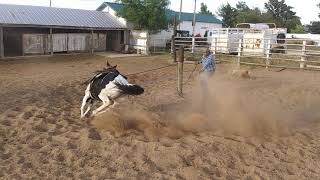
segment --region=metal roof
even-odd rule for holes
[[[99,11],[85,10],[74,9],[34,6],[18,5],[0,4],[0,24],[9,25],[24,25],[35,26],[66,27],[81,28],[104,29],[125,29],[126,26],[120,22],[113,16],[107,13]]]
[[[196,17],[196,22],[202,22],[209,23],[222,24],[222,21],[220,20],[216,17],[212,15],[210,15],[198,14],[197,12]],[[113,10],[117,12],[123,9],[124,5],[120,3],[106,2],[105,2],[97,8],[97,11],[102,11],[108,6],[112,8]],[[182,12],[181,15],[181,20],[184,21],[193,21],[193,13]],[[174,18],[174,16],[179,16],[179,12],[178,12],[171,10],[168,9],[166,12],[167,18],[170,19]]]

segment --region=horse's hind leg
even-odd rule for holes
[[[103,111],[103,110],[113,104],[113,102],[108,96],[103,98],[99,97],[101,98],[103,103],[100,107],[93,111],[92,117],[93,116],[94,116],[102,113],[106,111]]]

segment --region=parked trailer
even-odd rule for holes
[[[266,24],[248,24],[244,23],[235,28],[216,28],[209,32],[209,37],[211,40],[211,47],[217,51],[217,52],[230,54],[239,52],[238,51],[240,41],[241,43],[242,52],[246,54],[264,54],[268,46],[268,43],[270,43],[271,51],[283,53],[285,48],[282,44],[285,44],[285,36],[287,32],[287,29],[277,28],[267,28],[271,26],[266,26]]]
[[[237,42],[238,43],[240,39],[243,39],[244,32],[243,29],[237,28],[217,28],[210,31],[209,30],[209,35],[208,40],[212,42],[210,46],[218,52],[225,53],[229,54],[237,52],[238,46]]]

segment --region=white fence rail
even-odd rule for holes
[[[204,38],[190,37],[185,38],[177,37],[175,41],[175,47],[177,50],[180,46],[184,46],[186,51],[190,51],[192,53],[203,52],[208,46],[221,61],[232,61],[234,58],[237,65],[244,64],[256,65],[270,67],[296,68],[307,69],[320,69],[320,47],[316,45],[319,40],[312,39],[272,39],[244,38],[240,38],[235,41],[225,38],[214,38],[210,41]]]

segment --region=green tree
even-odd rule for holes
[[[154,32],[167,28],[168,21],[167,19],[166,12],[170,3],[169,0],[118,0],[118,2],[121,2],[124,6],[124,8],[119,11],[117,15],[122,17],[126,19],[134,25],[134,29],[141,30],[148,30]]]
[[[270,22],[270,16],[268,16],[268,14],[261,11],[258,7],[251,9],[249,8],[245,2],[241,1],[240,1],[236,4],[237,14],[237,23],[257,23]]]
[[[294,33],[301,34],[305,33],[305,30],[303,25],[297,25],[293,30],[292,28],[291,33]]]
[[[201,3],[200,11],[199,14],[209,15],[213,15],[213,13],[209,10],[208,9],[207,5],[203,3]]]
[[[241,11],[244,12],[250,10],[250,9],[246,3],[247,2],[241,1],[239,1],[236,5],[236,7],[237,11]]]
[[[313,34],[320,34],[320,21],[314,21],[309,24],[311,25],[307,25],[308,32],[312,33]],[[320,3],[316,5],[319,7],[320,9]],[[320,14],[319,12],[319,16],[320,18]]]
[[[315,22],[311,22],[311,24],[307,27],[309,28],[309,32],[313,34],[320,34],[320,21],[313,21]]]
[[[218,10],[218,14],[221,18],[222,16],[223,26],[226,27],[235,27],[235,26],[237,22],[237,10],[228,3],[225,5],[221,5]]]
[[[289,6],[285,3],[285,0],[269,0],[266,4],[265,2],[265,7],[267,11],[274,19],[277,26],[282,27],[286,27],[290,33],[292,29],[294,29],[297,25],[301,25],[300,17],[296,16],[296,12],[292,11],[293,7]]]
[[[259,8],[255,8],[253,9],[249,9],[238,11],[237,19],[237,23],[260,23],[264,22],[264,18],[260,9]]]
[[[319,7],[320,9],[320,3],[316,5]],[[320,12],[318,16],[320,19]]]

